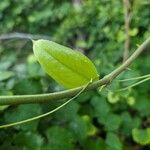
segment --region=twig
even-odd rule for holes
[[[135,83],[124,88],[122,88],[116,91],[118,91],[118,92],[126,90],[136,86],[149,80],[150,80],[150,77],[146,77],[148,78],[142,79],[142,80]]]
[[[130,0],[123,0],[124,6],[124,15],[125,29],[125,36],[124,51],[123,58],[123,62],[127,60],[129,54],[130,42],[129,30],[130,26],[131,17],[131,13],[130,8],[131,8],[130,4]]]
[[[37,34],[23,33],[13,32],[15,33],[9,33],[0,35],[0,40],[4,40],[17,39],[28,39],[26,40],[30,39],[29,40],[33,39],[37,40],[38,39],[45,39],[50,40],[51,38],[49,36],[45,35]]]
[[[3,128],[11,127],[14,126],[29,122],[39,119],[40,119],[49,115],[57,111],[65,106],[80,95],[88,86],[91,82],[92,84],[92,79],[91,81],[87,83],[88,84],[84,86],[86,87],[82,87],[84,88],[80,90],[82,91],[78,91],[80,92],[76,94],[78,95],[76,95],[59,106],[52,110],[46,113],[39,115],[38,116],[27,119],[20,121],[15,122],[13,123],[9,123],[4,125],[0,125],[0,129]]]
[[[146,74],[148,75],[139,76],[139,77],[130,78],[126,79],[118,80],[119,82],[123,82],[136,80],[143,79],[149,77],[150,77],[150,74]]]
[[[0,105],[9,105],[20,104],[37,103],[41,103],[48,102],[54,100],[58,100],[74,96],[75,95],[83,88],[83,87],[84,86],[80,87],[63,91],[52,93],[45,94],[29,95],[25,95],[7,96],[0,96]],[[150,43],[150,36],[141,46],[137,48],[137,49],[123,64],[119,67],[103,78],[93,83],[86,88],[86,90],[96,89],[97,88],[103,85],[110,84],[112,81],[114,79],[128,67],[140,54],[143,51],[147,48]]]

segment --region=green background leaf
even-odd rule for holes
[[[144,129],[139,129],[135,128],[132,130],[132,134],[134,141],[142,145],[146,145],[150,144],[150,128]]]
[[[48,139],[48,143],[49,141],[48,145],[46,145],[44,146],[44,150],[59,150],[61,148],[63,150],[73,150],[74,148],[74,144],[73,146],[74,139],[72,133],[65,129],[61,127],[55,126],[50,128],[46,131],[46,135]]]
[[[100,92],[96,90],[85,92],[74,101],[56,113],[47,117],[41,119],[24,125],[0,130],[0,150],[30,150],[34,146],[34,150],[39,150],[50,149],[55,150],[51,142],[46,134],[49,128],[50,130],[49,136],[53,135],[53,143],[64,143],[63,134],[68,138],[73,136],[73,141],[68,144],[68,147],[79,150],[112,150],[116,148],[113,144],[117,145],[117,149],[121,148],[117,143],[122,146],[123,150],[131,150],[135,149],[144,150],[149,150],[149,144],[145,145],[142,144],[143,139],[138,138],[138,143],[133,138],[132,131],[135,127],[139,131],[144,131],[149,127],[150,105],[150,81],[149,81],[127,91],[116,93],[116,89],[119,89],[135,82],[118,83],[117,79],[131,78],[148,74],[150,74],[150,52],[148,47],[134,62],[130,67],[130,70],[126,70],[114,81]],[[123,1],[119,0],[79,0],[77,8],[74,0],[0,0],[0,38],[4,34],[18,32],[29,33],[34,35],[41,34],[47,39],[78,50],[88,57],[94,64],[101,77],[105,76],[122,63],[122,59],[124,47],[125,34],[124,29],[124,10]],[[31,40],[16,38],[9,40],[0,40],[0,72],[4,73],[5,71],[12,72],[14,75],[7,79],[0,81],[0,95],[9,95],[47,93],[63,90],[55,81],[46,74],[33,55]],[[131,8],[132,14],[130,25],[130,54],[147,38],[150,36],[150,16],[149,9],[150,7],[149,0],[132,0]],[[10,106],[0,111],[0,125],[36,116],[53,109],[66,100],[60,101],[56,101],[38,105],[25,106]],[[120,139],[114,142],[108,135],[109,133],[113,134],[114,139]],[[108,99],[108,94],[111,90],[110,99]],[[57,128],[60,133],[55,134]],[[134,98],[134,103],[129,99]],[[60,130],[65,128],[65,133]],[[112,143],[113,147],[109,143]]]

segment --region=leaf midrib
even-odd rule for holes
[[[51,57],[52,57],[56,60],[61,64],[76,74],[78,74],[78,75],[83,77],[84,78],[88,81],[90,80],[90,79],[77,71],[76,71],[68,66],[69,65],[64,64],[64,63],[54,56],[48,51],[46,50],[47,53],[51,55]]]

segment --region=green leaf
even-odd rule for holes
[[[102,97],[96,96],[94,96],[91,101],[92,107],[93,105],[95,117],[97,117],[100,123],[105,123],[106,119],[106,118],[110,113],[111,110],[109,105],[106,100]]]
[[[140,129],[134,128],[132,131],[132,136],[135,142],[140,143],[138,144],[145,145],[150,144],[150,128],[144,129]]]
[[[55,113],[54,115],[57,120],[60,120],[60,123],[62,121],[63,122],[70,121],[74,120],[74,119],[77,115],[77,113],[79,109],[79,104],[75,101],[70,102],[68,105],[67,105]]]
[[[69,125],[74,134],[76,138],[76,139],[83,140],[87,138],[88,134],[88,128],[87,123],[82,119],[84,118],[82,118],[78,116],[76,118],[75,117],[73,121],[72,119],[72,123],[71,121]]]
[[[60,84],[67,88],[73,88],[78,87],[84,85],[90,81],[92,79],[98,79],[98,74],[96,69],[92,62],[85,56],[79,52],[77,51],[73,51],[73,50],[69,48],[56,43],[51,41],[45,40],[39,40],[37,41],[33,41],[33,49],[34,53],[37,58],[39,62],[47,73]]]
[[[122,121],[120,116],[115,114],[109,114],[106,118],[106,122],[103,124],[105,124],[105,128],[109,131],[117,130],[120,126],[121,122]]]
[[[39,64],[36,63],[38,62],[34,63],[31,63],[27,64],[27,70],[30,77],[37,78],[41,77],[45,74],[44,73]]]
[[[113,104],[118,102],[120,99],[119,100],[119,95],[110,91],[108,93],[108,101]]]
[[[110,150],[122,150],[122,144],[120,140],[116,134],[110,132],[110,133],[107,134],[106,140],[106,144],[108,145],[107,149]]]
[[[87,139],[84,143],[84,147],[83,145],[84,148],[82,149],[87,150],[106,150],[106,145],[103,139],[99,138],[95,139]]]
[[[136,99],[136,102],[134,106],[134,109],[138,110],[139,113],[140,111],[140,115],[143,116],[148,116],[146,117],[150,116],[150,105],[149,98],[145,98],[144,96],[144,98],[141,96],[140,95],[138,99]],[[142,102],[141,100],[142,98]],[[144,87],[145,89],[145,86]]]
[[[21,94],[19,95],[28,94],[35,94],[42,93],[42,89],[41,85],[42,86],[39,80],[29,79],[23,79],[21,80],[20,80],[15,84],[14,91],[15,94]]]
[[[73,142],[74,142],[73,134],[64,128],[58,126],[54,126],[50,128],[46,131],[46,135],[48,140],[48,144],[46,146],[45,144],[44,150],[60,150],[61,147],[61,150],[73,150],[74,148]]]
[[[93,125],[91,120],[89,116],[85,115],[81,117],[77,116],[71,121],[69,125],[74,134],[77,139],[82,140],[86,139],[88,136],[94,136],[97,132],[97,128]]]
[[[36,104],[29,104],[27,105],[19,105],[18,107],[11,110],[11,109],[6,112],[4,116],[7,123],[10,123],[19,121],[24,120],[29,118],[34,117],[41,114],[42,112],[40,105]],[[16,126],[15,127],[15,128],[25,130],[25,131],[27,130],[31,130],[35,131],[37,128],[39,120],[34,120],[36,121],[28,122],[28,123]]]
[[[7,150],[5,149],[9,150],[7,149],[12,150],[22,150],[19,146],[15,145],[13,145],[9,142],[8,141],[0,145],[0,150]],[[8,140],[8,139],[7,138],[7,140]]]
[[[87,133],[89,136],[93,136],[97,133],[97,129],[92,123],[91,119],[88,115],[84,115],[82,118],[82,120],[86,123],[87,129]]]
[[[136,36],[138,33],[138,28],[134,28],[129,30],[129,35],[132,36]]]
[[[121,131],[124,135],[129,136],[130,135],[133,128],[138,128],[140,126],[141,122],[141,118],[134,116],[136,117],[131,117],[131,114],[128,112],[124,111],[120,116],[122,121],[121,130]]]
[[[14,74],[14,73],[10,71],[0,71],[0,81],[6,80],[15,75]]]
[[[14,139],[14,143],[20,146],[24,149],[35,150],[35,149],[37,150],[41,150],[41,147],[43,143],[43,138],[39,135],[37,133],[29,132],[21,132],[17,134]]]

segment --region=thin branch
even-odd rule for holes
[[[118,92],[122,91],[127,90],[138,85],[147,81],[150,80],[150,77],[146,77],[148,78],[142,79],[142,80],[135,83],[124,88],[117,90]]]
[[[18,121],[16,122],[3,125],[0,125],[0,129],[3,128],[11,127],[14,126],[29,122],[39,119],[40,119],[49,115],[57,111],[65,106],[80,95],[88,86],[91,82],[92,84],[92,79],[91,81],[86,84],[88,85],[84,85],[86,86],[76,95],[59,106],[52,110],[48,112],[41,115],[38,115],[38,116],[27,119],[20,121]]]
[[[9,105],[20,104],[37,103],[41,103],[48,102],[54,100],[58,100],[71,97],[75,95],[81,90],[82,90],[83,86],[81,87],[80,87],[63,91],[52,93],[45,94],[29,95],[25,95],[7,96],[0,96],[0,105]],[[137,49],[123,64],[119,67],[103,78],[89,85],[86,89],[87,90],[95,89],[103,85],[110,84],[112,81],[114,79],[128,67],[140,54],[143,51],[149,46],[150,42],[150,36],[141,46],[137,48]]]
[[[130,42],[129,30],[130,28],[131,14],[130,8],[131,8],[130,4],[130,0],[123,0],[124,10],[124,15],[125,29],[125,36],[124,51],[123,58],[123,62],[127,60],[129,54]]]
[[[117,81],[122,82],[130,81],[143,79],[149,77],[150,77],[150,74],[146,74],[148,75],[145,75],[137,77],[131,78],[120,80]]]
[[[33,39],[37,40],[38,39],[45,39],[50,40],[51,38],[49,36],[45,35],[37,34],[23,33],[13,32],[15,33],[9,33],[0,35],[0,40],[4,40],[17,39],[25,39],[29,40]]]

